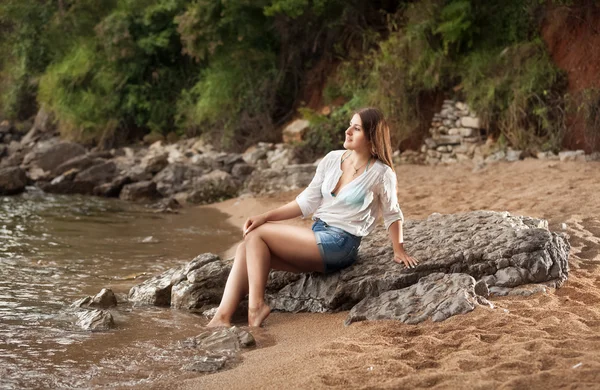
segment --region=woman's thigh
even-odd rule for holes
[[[301,272],[312,272],[316,271],[323,272],[324,266],[314,233],[310,228],[307,228],[276,223],[271,223],[267,222],[248,234],[246,240],[252,235],[260,237],[267,245],[272,255],[296,268]]]

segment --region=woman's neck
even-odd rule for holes
[[[354,164],[357,165],[365,164],[368,160],[372,157],[369,151],[364,151],[352,150],[353,157],[352,155],[351,159],[352,159]]]

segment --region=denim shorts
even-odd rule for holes
[[[340,228],[334,227],[329,225],[325,222],[317,218],[312,227],[320,253],[324,263],[324,273],[331,273],[347,267],[353,264],[356,260],[359,246],[361,241],[361,237],[353,235]]]

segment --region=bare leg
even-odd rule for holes
[[[248,317],[250,326],[260,326],[264,320],[270,313],[270,309],[263,299],[269,271],[273,266],[273,258],[278,258],[293,267],[297,267],[302,272],[311,272],[315,271],[322,272],[324,267],[314,234],[310,229],[280,224],[267,223],[246,235],[246,253],[249,287],[249,308]]]
[[[238,245],[235,256],[233,265],[227,280],[222,299],[216,314],[209,323],[207,327],[231,326],[231,319],[240,301],[248,292],[248,275],[246,259],[246,242],[243,242]],[[271,265],[274,269],[298,273],[304,270],[283,261],[275,256],[271,256]]]
[[[233,265],[227,280],[222,299],[217,312],[207,326],[209,327],[230,326],[231,319],[242,297],[247,293],[248,287],[248,279],[246,261],[246,251],[245,244],[243,241],[237,248]]]

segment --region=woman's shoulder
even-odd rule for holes
[[[333,161],[337,158],[341,157],[341,155],[347,150],[343,149],[341,150],[335,150],[331,151],[328,153],[323,157],[323,161],[325,161],[329,162]]]
[[[377,158],[373,166],[376,170],[378,174],[383,175],[385,175],[394,174],[394,170],[389,166]]]

